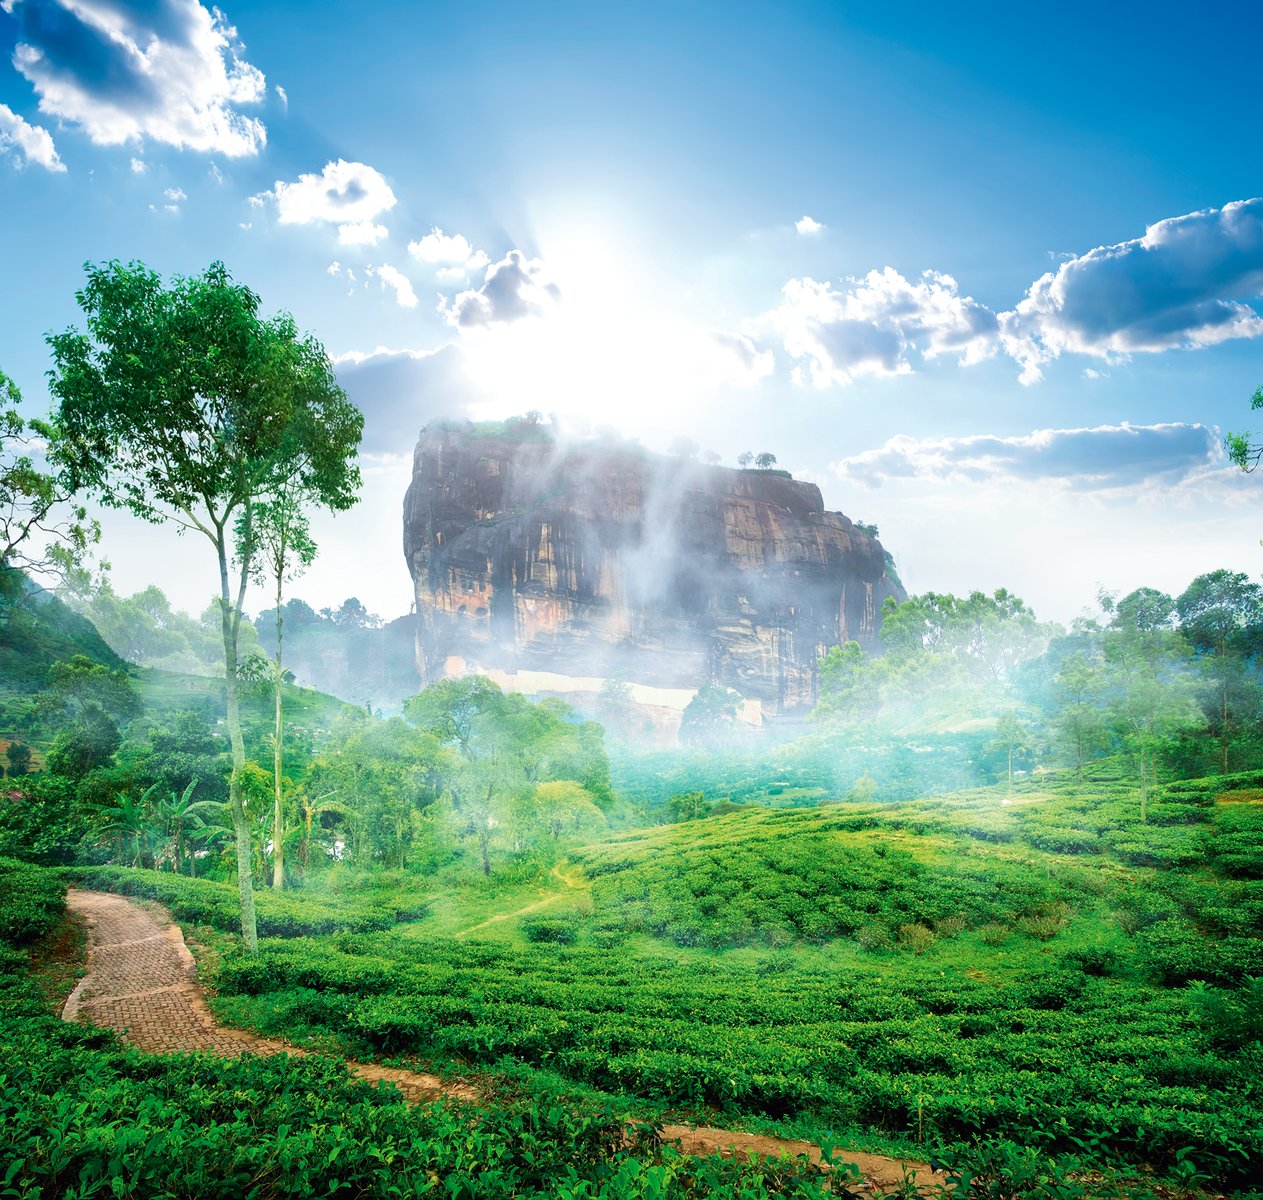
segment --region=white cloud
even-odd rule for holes
[[[342,264],[337,260],[333,260],[326,269],[326,273],[335,277],[341,273],[342,269]]]
[[[807,367],[807,374],[815,385],[845,384],[864,375],[886,376],[912,373],[914,353],[924,359],[952,354],[964,365],[976,364],[993,354],[997,341],[996,315],[971,297],[960,295],[956,281],[949,275],[927,270],[915,284],[892,268],[871,271],[862,279],[849,279],[842,291],[810,278],[793,279],[784,285],[782,303],[762,319],[782,337],[786,352]]]
[[[1148,227],[1143,237],[1093,250],[1065,262],[1036,281],[1015,309],[1000,316],[1004,346],[1022,367],[1021,382],[1031,384],[1042,377],[1042,367],[1064,353],[1087,354],[1110,361],[1135,353],[1207,347],[1232,339],[1263,336],[1263,319],[1247,302],[1263,296],[1263,199],[1251,199],[1160,221]]]
[[[338,226],[338,239],[340,244],[349,246],[368,245],[375,245],[388,236],[388,229],[384,226],[368,220],[343,224]]]
[[[488,255],[481,250],[476,250],[464,235],[449,235],[437,227],[432,227],[430,233],[408,244],[408,251],[420,261],[438,267],[436,274],[439,280],[452,283],[462,282],[467,275],[485,269],[490,263]]]
[[[133,156],[130,160],[130,167],[133,174],[144,174],[148,170],[146,163],[142,160]]]
[[[59,156],[51,135],[41,126],[32,125],[5,105],[0,103],[0,153],[20,154],[19,165],[33,163],[53,172],[63,172],[67,169]]]
[[[394,290],[397,303],[402,307],[415,308],[419,302],[411,283],[402,273],[388,263],[375,267],[367,267],[365,273],[371,277],[376,276],[384,286]]]
[[[187,196],[183,190],[177,187],[165,189],[164,194],[169,201],[176,203],[186,200]]]
[[[237,156],[256,154],[266,143],[266,129],[259,119],[242,115],[238,107],[260,103],[265,91],[264,75],[241,56],[244,49],[236,31],[218,8],[209,10],[194,0],[8,0],[6,7],[19,21],[13,64],[38,93],[40,111],[82,128],[93,142],[104,146],[151,140],[181,148]]]
[[[550,281],[542,262],[537,259],[528,259],[518,250],[512,250],[502,259],[487,268],[484,283],[480,288],[463,291],[452,300],[442,299],[438,309],[450,325],[463,329],[514,322],[523,318],[543,315],[552,310],[560,298],[560,292],[556,284]]]
[[[743,334],[723,331],[711,331],[709,335],[711,345],[717,350],[709,374],[713,385],[747,387],[752,386],[771,375],[775,365],[775,357],[771,350],[763,347],[754,339]]]
[[[278,84],[274,86],[274,91],[284,109],[287,113],[289,104],[287,92],[285,88]]]
[[[420,261],[428,263],[463,264],[468,261],[474,252],[473,245],[462,235],[447,235],[439,227],[432,227],[431,232],[419,239],[408,244],[408,251]]]
[[[1136,426],[1126,423],[1115,426],[1038,430],[1023,436],[976,435],[965,437],[925,438],[897,435],[878,448],[832,463],[833,472],[844,479],[873,488],[892,480],[922,479],[959,484],[1057,484],[1080,492],[1172,486],[1221,476],[1227,464],[1218,431],[1199,423],[1172,423]]]
[[[825,226],[809,216],[805,215],[795,222],[795,227],[798,233],[802,235],[813,235],[818,234],[824,230]]]
[[[275,202],[279,223],[300,225],[325,223],[338,225],[339,241],[344,245],[373,245],[387,235],[387,230],[375,222],[375,218],[394,207],[397,201],[392,189],[380,173],[366,164],[339,159],[326,164],[320,174],[303,174],[293,183],[278,181],[271,191],[251,197],[251,204],[261,205],[266,198]]]

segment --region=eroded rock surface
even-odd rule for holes
[[[841,513],[825,511],[818,487],[772,471],[730,469],[652,455],[623,441],[556,443],[540,427],[521,422],[492,434],[468,425],[424,429],[415,451],[413,478],[404,503],[404,551],[416,590],[418,663],[425,682],[476,668],[528,691],[591,692],[612,675],[631,682],[642,704],[672,708],[706,682],[735,688],[764,716],[802,713],[817,699],[817,659],[850,638],[872,648],[884,598],[905,596],[879,542]]]

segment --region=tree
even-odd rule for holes
[[[563,780],[582,789],[589,801],[598,806],[611,803],[609,767],[603,744],[603,730],[598,723],[577,721],[571,707],[554,698],[535,703],[517,693],[506,693],[486,677],[470,676],[461,679],[439,681],[404,703],[405,718],[458,752],[460,764],[448,775],[454,810],[468,832],[477,836],[482,872],[491,874],[490,846],[494,832],[530,803],[541,784]]]
[[[1113,727],[1136,762],[1141,794],[1141,820],[1146,822],[1151,770],[1156,777],[1156,754],[1169,738],[1204,721],[1193,698],[1195,682],[1184,668],[1190,651],[1186,640],[1172,627],[1175,608],[1174,599],[1154,589],[1141,587],[1115,604],[1107,603],[1106,612],[1112,611],[1113,618],[1103,637],[1104,658],[1107,665],[1111,702],[1109,708]]]
[[[69,504],[76,490],[76,478],[69,466],[54,464],[41,471],[29,451],[33,448],[33,439],[46,433],[40,422],[26,423],[17,411],[22,397],[17,385],[0,370],[0,571],[22,570],[38,575],[52,575],[63,581],[77,573],[91,547],[100,541],[99,523],[88,519],[85,507]],[[39,550],[32,544],[33,539],[47,537],[53,540]]]
[[[555,780],[542,783],[535,788],[532,798],[536,818],[543,824],[554,841],[558,840],[564,832],[577,832],[585,828],[599,829],[606,824],[606,816],[593,801],[591,794],[577,782],[570,780]]]
[[[707,684],[701,687],[683,711],[679,733],[680,742],[687,744],[703,744],[723,740],[734,730],[743,701],[739,693],[728,688]]]
[[[851,724],[865,717],[876,714],[882,703],[883,666],[880,660],[871,659],[856,641],[848,641],[845,645],[833,646],[825,657],[819,660],[819,698],[811,717],[816,720],[832,719],[842,724]]]
[[[745,451],[740,454],[737,459],[739,467],[747,470],[754,461],[754,454],[750,451]]]
[[[1109,737],[1105,707],[1105,689],[1107,685],[1102,664],[1088,652],[1080,650],[1071,653],[1064,659],[1052,681],[1052,694],[1055,707],[1051,723],[1054,737],[1075,769],[1078,781],[1082,786],[1086,762],[1106,747]]]
[[[1207,656],[1205,666],[1213,685],[1216,701],[1211,715],[1219,735],[1221,772],[1228,773],[1232,729],[1239,724],[1242,708],[1252,715],[1257,706],[1257,688],[1246,681],[1246,658],[1259,649],[1263,634],[1263,588],[1249,580],[1247,575],[1221,569],[1198,576],[1175,602],[1181,630],[1198,653]]]
[[[283,739],[283,585],[300,575],[314,560],[317,550],[310,533],[309,521],[304,511],[301,479],[286,472],[269,481],[267,496],[239,518],[238,555],[253,560],[255,577],[270,581],[274,587],[275,650],[271,683],[274,703],[273,744],[273,888],[282,889],[284,881]]]
[[[777,459],[777,455],[767,452],[761,452],[754,460],[755,466],[761,470],[768,470],[775,466]]]
[[[250,540],[255,506],[278,477],[294,477],[307,504],[342,512],[354,503],[360,477],[355,461],[364,418],[336,384],[328,357],[316,338],[299,334],[291,315],[259,316],[260,298],[215,262],[200,276],[174,278],[169,286],[142,263],[87,264],[87,282],[76,298],[86,317],[86,333],[73,329],[48,337],[54,361],[50,387],[57,403],[47,427],[52,459],[106,506],[126,509],[141,519],[205,537],[214,551],[219,577],[219,617],[226,695],[226,722],[232,753],[229,804],[234,828],[243,939],[248,952],[257,947],[251,872],[250,828],[240,776],[246,764],[237,680],[242,608],[253,556],[238,552],[237,535]]]
[[[995,747],[1006,752],[1006,768],[1007,790],[1011,795],[1013,787],[1013,772],[1014,756],[1029,749],[1031,742],[1029,729],[1015,709],[1006,709],[997,717]]]
[[[1228,433],[1224,441],[1230,460],[1246,472],[1253,472],[1263,460],[1263,443],[1250,443],[1250,433]],[[1263,409],[1263,385],[1256,388],[1251,398],[1251,410]]]
[[[12,779],[21,778],[29,773],[32,754],[30,747],[18,741],[11,741],[6,748],[7,772],[7,778]]]
[[[47,759],[49,770],[77,779],[109,761],[122,743],[121,728],[141,712],[141,702],[125,672],[96,663],[81,654],[68,661],[57,663],[50,669],[46,685],[37,706],[44,720],[57,723],[58,731]]]

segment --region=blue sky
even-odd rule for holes
[[[417,428],[440,414],[503,415],[536,407],[576,430],[610,425],[661,450],[683,437],[731,464],[743,449],[768,450],[850,516],[876,522],[913,590],[1011,587],[1045,616],[1066,620],[1090,604],[1098,586],[1181,588],[1201,570],[1263,571],[1258,481],[1235,474],[1222,459],[1222,431],[1250,428],[1249,395],[1262,380],[1263,210],[1255,73],[1263,21],[1249,5],[1058,5],[661,4],[605,5],[236,3],[217,14],[190,0],[0,0],[0,365],[24,387],[32,414],[46,406],[44,333],[74,322],[84,260],[139,259],[164,272],[197,273],[215,258],[322,339],[367,418],[364,503],[320,528],[322,557],[297,589],[319,605],[344,599],[351,556],[359,598],[388,617],[406,610],[411,594],[399,547],[399,513]],[[203,549],[110,515],[107,552],[122,591],[155,580],[192,608],[216,583]]]

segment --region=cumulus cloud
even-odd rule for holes
[[[781,304],[764,318],[781,337],[788,355],[804,364],[814,385],[845,384],[864,375],[885,376],[912,373],[914,355],[927,359],[949,354],[969,366],[993,354],[999,329],[995,314],[971,297],[960,295],[956,281],[949,275],[927,270],[914,284],[892,268],[871,271],[862,279],[850,279],[842,291],[810,278],[794,279],[784,285]]]
[[[1255,198],[1160,221],[1148,227],[1142,238],[1098,248],[1068,260],[1036,281],[1013,311],[1000,315],[1004,346],[1022,367],[1022,383],[1040,380],[1043,365],[1069,351],[1109,359],[1136,353],[1211,346],[1234,338],[1254,338],[1263,334],[1263,319],[1246,301],[1263,296],[1263,199]]]
[[[375,222],[375,218],[394,207],[397,201],[392,189],[380,173],[366,164],[339,159],[326,164],[319,174],[304,174],[292,183],[277,181],[271,191],[250,198],[257,207],[269,198],[275,203],[278,220],[283,224],[337,224],[340,242],[345,245],[375,244],[387,235],[387,230]]]
[[[1174,423],[1139,426],[1126,423],[1115,426],[1038,430],[1028,435],[1005,437],[991,435],[919,439],[904,435],[894,436],[882,446],[832,464],[832,470],[841,478],[873,488],[891,480],[916,478],[957,483],[1017,482],[1056,483],[1078,491],[1099,491],[1157,485],[1168,487],[1223,469],[1225,460],[1217,430],[1198,423]]]
[[[449,324],[458,328],[467,329],[513,322],[527,317],[544,315],[561,299],[558,287],[548,279],[543,263],[537,259],[528,259],[518,250],[512,250],[502,259],[488,266],[482,287],[459,292],[453,300],[441,299],[438,310]]]
[[[809,216],[805,215],[795,222],[795,227],[798,233],[802,235],[814,235],[823,231],[825,226]]]
[[[394,291],[397,303],[402,307],[416,308],[418,300],[410,280],[395,268],[387,263],[379,266],[366,268],[366,275],[378,278],[384,287]]]
[[[486,253],[475,249],[464,235],[449,235],[437,227],[432,227],[430,233],[408,244],[408,251],[420,261],[437,267],[438,279],[448,282],[460,282],[466,275],[485,269],[490,261]]]
[[[40,126],[30,124],[6,105],[0,103],[0,153],[8,153],[17,156],[19,165],[33,163],[53,172],[63,172],[67,169],[59,156],[52,138],[48,131]]]
[[[130,167],[133,174],[144,174],[147,170],[147,165],[143,160],[133,156],[130,160]]]
[[[12,63],[38,93],[40,111],[82,128],[97,145],[115,145],[149,139],[176,147],[235,156],[256,154],[267,142],[263,122],[238,111],[240,106],[258,104],[265,95],[264,75],[242,57],[244,50],[236,30],[218,8],[209,10],[195,0],[6,0],[5,9],[16,16],[19,30]]]

